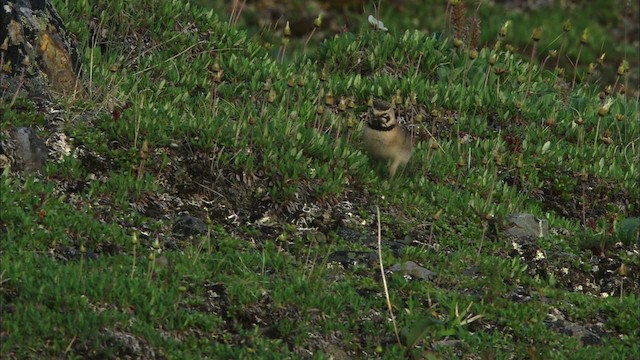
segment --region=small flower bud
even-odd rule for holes
[[[314,27],[316,27],[316,28],[320,27],[322,23],[322,18],[323,14],[321,11],[318,16],[314,21]]]
[[[597,62],[598,64],[603,65],[603,64],[605,57],[606,53],[603,53],[598,57]]]
[[[469,51],[469,55],[468,53],[469,59],[474,60],[476,59],[478,55],[478,51],[474,49],[474,50]]]
[[[347,119],[347,127],[351,128],[355,128],[357,124],[358,123],[353,114],[350,114]]]
[[[221,70],[219,71],[217,71],[214,75],[213,81],[217,84],[221,83],[222,81],[223,71]]]
[[[401,105],[403,101],[403,98],[400,90],[398,89],[395,94],[393,101],[395,105]]]
[[[498,166],[502,165],[502,156],[498,150],[494,151],[494,160]]]
[[[541,38],[542,34],[542,28],[540,27],[536,27],[533,31],[531,37],[531,38],[534,42],[538,42]]]
[[[623,276],[627,276],[628,274],[628,269],[627,267],[623,262],[617,270],[618,275]]]
[[[572,27],[572,24],[570,19],[568,20],[566,20],[563,24],[563,30],[565,33],[570,31]]]
[[[589,37],[588,28],[585,28],[582,33],[580,39],[580,44],[584,45],[588,44],[589,41]]]
[[[618,113],[617,115],[616,113],[615,119],[618,121],[623,121],[625,119],[625,115],[623,114]]]
[[[612,104],[613,102],[610,98],[598,111],[598,115],[599,117],[603,117],[607,115],[609,113],[610,107]]]
[[[588,66],[587,73],[588,75],[592,75],[595,69],[595,64],[593,63],[589,63]]]
[[[554,127],[556,124],[556,120],[554,116],[552,116],[548,118],[544,122],[546,126],[552,128],[550,127]]]
[[[503,25],[499,31],[499,36],[502,37],[506,37],[506,36],[508,32],[508,28],[510,25],[511,24],[511,20],[507,20],[509,21],[506,21],[504,25]]]
[[[291,35],[291,31],[289,21],[287,21],[287,22],[284,29],[284,35],[285,37],[289,37]]]
[[[460,48],[462,45],[463,44],[462,40],[455,38],[453,42],[454,47],[456,48]]]
[[[216,55],[214,63],[212,67],[213,72],[217,72],[221,70],[220,64],[219,63],[219,59]]]
[[[489,64],[493,66],[494,64],[495,66],[496,60],[496,56],[493,54],[492,54],[489,59]]]
[[[522,102],[520,101],[516,101],[514,104],[515,107],[518,112],[521,111],[522,106]]]
[[[338,104],[338,110],[341,111],[346,111],[347,109],[347,101],[346,97],[342,96],[341,97]]]
[[[325,98],[325,105],[330,106],[332,106],[334,103],[334,98],[333,94],[331,90],[329,90]]]
[[[624,95],[626,91],[626,89],[624,85],[625,84],[621,84],[619,90],[619,94]]]
[[[607,85],[604,90],[605,95],[607,95],[607,96],[611,94],[613,90],[612,85]]]
[[[587,181],[589,177],[587,171],[586,173],[586,169],[583,168],[580,174],[581,178],[583,181]]]

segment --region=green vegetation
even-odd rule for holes
[[[0,178],[0,246],[3,266],[0,272],[1,358],[201,358],[453,358],[465,356],[489,358],[636,358],[640,356],[640,261],[637,236],[640,201],[638,98],[625,78],[639,69],[625,65],[620,77],[603,80],[581,68],[574,86],[572,66],[543,66],[531,49],[548,49],[548,43],[532,45],[533,27],[544,27],[544,36],[561,36],[563,20],[558,13],[548,19],[553,25],[525,27],[513,19],[504,37],[488,26],[477,50],[445,33],[431,35],[385,19],[389,32],[375,31],[363,15],[358,28],[302,49],[305,34],[278,59],[278,45],[266,46],[262,37],[232,26],[223,12],[188,5],[188,1],[115,1],[99,3],[54,1],[78,42],[85,66],[86,98],[53,105],[65,121],[61,131],[47,127],[50,114],[25,99],[1,103],[0,129],[29,125],[44,139],[55,131],[65,132],[72,150],[68,155],[50,158],[41,175],[17,174],[7,168]],[[393,101],[397,114],[411,126],[417,143],[409,165],[393,180],[360,150],[359,140],[370,98]],[[385,269],[410,260],[437,274],[430,280],[386,271],[388,291],[399,335],[397,340],[388,310],[378,262],[376,205],[381,209],[382,259]],[[507,219],[511,213],[530,213],[548,220],[551,233],[543,239],[515,239],[506,235]],[[205,221],[208,231],[185,238],[174,231],[174,222],[184,212]],[[444,4],[429,7],[438,26],[443,28]],[[517,35],[518,52],[493,44]],[[574,59],[580,45],[567,41],[563,51]],[[582,52],[584,63],[596,63],[600,52]],[[589,33],[594,37],[606,36],[602,23]],[[617,71],[621,61],[597,65]]]

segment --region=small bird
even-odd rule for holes
[[[373,158],[390,162],[389,169],[390,176],[394,177],[399,165],[405,165],[409,160],[412,154],[413,147],[410,134],[398,124],[394,110],[390,104],[384,101],[374,100],[373,106],[368,115],[368,120],[364,129],[363,137],[364,149]]]

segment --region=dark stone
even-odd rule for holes
[[[206,223],[200,219],[189,215],[181,215],[176,221],[173,226],[174,235],[184,237],[202,235],[207,234],[208,230],[208,227]]]
[[[558,309],[552,308],[547,316],[545,323],[547,327],[559,333],[573,337],[583,345],[589,345],[591,346],[600,344],[602,341],[601,337],[590,329],[582,325],[567,320],[562,312]]]
[[[339,250],[341,251],[336,251],[330,254],[328,258],[328,262],[338,263],[347,268],[351,266],[361,265],[363,264],[368,267],[374,266],[377,262],[378,258],[376,253],[367,251],[351,251]]]
[[[166,240],[165,238],[164,245],[163,243],[165,249],[168,250],[173,250],[171,251],[177,250],[179,249],[178,245],[174,239],[172,238],[167,238]]]
[[[389,269],[394,272],[402,272],[403,274],[408,275],[414,278],[422,280],[428,280],[438,275],[434,272],[420,266],[414,262],[410,261],[407,261],[401,264],[395,264]]]
[[[362,233],[347,227],[342,226],[337,229],[337,235],[339,236],[348,242],[356,243],[361,242],[361,238],[364,237]]]
[[[39,138],[31,128],[25,127],[19,127],[14,130],[12,134],[15,145],[15,160],[18,167],[27,171],[40,171],[45,163],[48,156],[48,149],[44,141]]]
[[[108,348],[112,350],[117,358],[126,358],[153,359],[157,358],[155,352],[143,339],[139,338],[132,334],[117,330],[104,329],[103,332],[104,341]]]
[[[506,233],[511,236],[518,238],[542,238],[548,236],[549,230],[548,221],[545,219],[540,219],[530,214],[511,214],[508,219],[508,226]]]

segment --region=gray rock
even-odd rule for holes
[[[351,266],[363,265],[368,267],[372,267],[376,264],[378,259],[376,253],[369,251],[356,251],[340,250],[334,252],[329,255],[328,260],[329,263],[338,263],[347,268]]]
[[[173,231],[174,235],[186,237],[190,236],[194,236],[207,234],[208,230],[208,227],[206,223],[200,219],[189,215],[180,215],[177,219],[173,226]]]
[[[340,226],[336,231],[338,236],[339,236],[348,242],[352,243],[356,243],[360,242],[363,235],[361,232],[355,230],[348,227],[342,226]]]
[[[511,236],[518,238],[542,238],[548,236],[549,232],[549,227],[547,219],[540,219],[531,214],[523,214],[513,214],[508,217],[508,226],[506,233]]]
[[[39,138],[31,128],[25,127],[17,127],[12,134],[15,146],[14,158],[18,167],[27,171],[40,171],[47,159],[48,155],[48,149],[44,141]]]
[[[598,327],[593,325],[591,329],[577,323],[572,322],[566,319],[563,313],[559,310],[555,308],[551,308],[545,321],[547,327],[559,333],[574,337],[577,341],[583,345],[591,345],[591,346],[600,344],[602,340],[598,334],[592,330]]]
[[[155,352],[152,347],[147,344],[143,339],[139,338],[132,334],[118,330],[104,329],[103,332],[103,338],[106,345],[113,353],[116,358],[121,358],[156,359],[157,357]]]
[[[407,275],[409,275],[417,279],[424,280],[428,280],[436,276],[437,274],[427,269],[422,267],[411,261],[408,261],[401,264],[395,264],[389,269],[394,272],[402,272]]]

